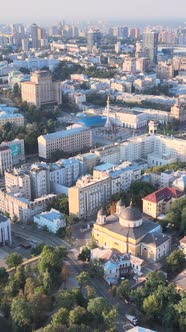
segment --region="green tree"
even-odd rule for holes
[[[152,185],[148,183],[140,181],[136,181],[132,183],[129,189],[129,193],[131,198],[132,198],[133,202],[133,204],[141,209],[142,209],[142,198],[143,198],[148,195],[155,191],[155,187]]]
[[[8,273],[7,273],[5,268],[4,267],[0,267],[0,286],[3,286],[8,280]]]
[[[186,318],[185,320],[186,312],[186,294],[184,293],[183,292],[181,300],[175,305],[175,307],[177,319],[179,326],[181,332],[182,332],[186,331]]]
[[[146,318],[148,321],[153,320],[159,315],[160,311],[159,303],[157,297],[155,293],[152,294],[151,294],[146,298],[144,300],[143,305],[143,309],[145,313],[146,317]]]
[[[76,278],[80,287],[80,288],[84,287],[88,284],[89,280],[89,276],[88,273],[83,271],[83,272],[80,273]]]
[[[8,268],[16,267],[22,263],[22,259],[21,255],[20,255],[16,253],[12,253],[9,255],[8,256],[6,260],[6,264],[8,265]]]
[[[161,285],[165,285],[166,283],[166,279],[163,273],[161,272],[150,272],[149,274],[148,272],[147,278],[145,282],[144,288],[144,292],[146,295],[146,296],[150,294],[156,290],[157,290],[158,286]]]
[[[62,325],[60,324],[65,325],[69,324],[68,323],[69,317],[69,311],[65,308],[61,307],[63,308],[61,308],[52,316],[52,320],[51,322],[52,326],[56,327]]]
[[[45,245],[44,243],[39,243],[38,246],[37,244],[35,248],[32,248],[31,253],[33,256],[36,256],[40,255]]]
[[[69,324],[71,325],[75,324],[79,325],[86,322],[87,320],[87,312],[85,308],[78,306],[77,307],[70,311],[69,316]]]
[[[178,249],[176,249],[166,258],[165,265],[164,264],[165,270],[169,273],[178,273],[182,271],[186,266],[186,258],[182,250]]]
[[[84,247],[81,252],[78,256],[78,259],[84,262],[86,261],[90,261],[90,249],[88,247]]]
[[[21,296],[18,296],[14,298],[11,305],[11,317],[14,324],[20,328],[24,329],[23,330],[30,327],[31,321],[31,315],[30,306],[26,299],[25,298]],[[29,329],[30,331],[32,330],[30,329]]]
[[[72,308],[74,306],[76,302],[76,298],[72,291],[61,290],[57,292],[56,300],[56,304],[58,307],[62,307],[68,309],[68,310]]]
[[[90,299],[88,303],[87,310],[87,311],[93,315],[93,316],[97,321],[102,320],[102,314],[103,312],[107,312],[109,308],[108,304],[106,300],[107,299],[105,299],[101,297],[95,297],[97,298]]]
[[[130,296],[131,291],[131,287],[129,281],[127,280],[122,281],[121,283],[117,288],[117,295],[122,299],[124,299],[128,300]]]

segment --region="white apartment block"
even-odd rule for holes
[[[37,164],[33,164],[31,167],[30,173],[31,185],[31,189],[32,199],[38,198],[46,195],[50,193],[50,186],[49,169],[46,164],[39,163]]]
[[[59,82],[53,82],[52,79],[50,72],[46,71],[38,71],[33,73],[32,72],[30,82],[25,82],[21,83],[21,90],[22,100],[35,105],[38,108],[42,106],[42,105],[58,103],[56,104],[62,104],[62,98],[61,83]]]
[[[80,162],[74,158],[71,158],[67,159],[62,159],[57,162],[58,163],[52,164],[50,166],[50,182],[53,183],[54,183],[68,187],[72,186],[76,181],[78,178],[80,174]]]
[[[7,122],[8,122],[15,125],[17,127],[24,127],[24,116],[22,114],[18,113],[15,113],[19,110],[14,107],[9,107],[3,104],[0,104],[0,127],[4,126]]]
[[[0,244],[1,246],[5,246],[7,244],[11,246],[12,243],[11,228],[10,220],[1,214],[0,215]]]
[[[11,169],[12,169],[12,157],[10,148],[7,146],[0,146],[0,174],[2,175],[6,170]]]
[[[66,226],[66,222],[63,214],[58,211],[54,209],[50,209],[52,210],[46,212],[42,212],[41,214],[34,216],[34,222],[38,225],[42,227],[46,226],[49,231],[53,233],[55,233],[59,230],[57,229],[63,228]]]
[[[22,194],[22,196],[23,196],[28,199],[31,199],[31,186],[30,175],[24,172],[24,170],[15,168],[11,171],[6,171],[5,174],[5,185],[7,193],[12,192],[12,193],[16,193],[18,192]]]
[[[76,186],[69,188],[69,214],[76,215],[80,217],[85,217],[90,216],[96,213],[98,209],[106,203],[110,199],[111,193],[111,187],[109,175],[101,179],[93,179],[93,177],[89,175],[83,177],[77,181]]]
[[[36,199],[32,201],[29,200],[24,197],[19,193],[13,194],[15,193],[8,193],[1,191],[0,192],[0,211],[3,213],[8,213],[11,219],[17,218],[17,220],[24,222],[26,222],[30,220],[33,220],[33,216],[42,212],[46,210],[49,203],[51,203],[56,196],[57,195],[51,194],[47,195]]]
[[[65,151],[63,152],[71,153],[80,151],[85,148],[90,148],[92,145],[92,131],[90,128],[82,127],[80,128],[68,130],[64,130],[45,135],[39,136],[38,139],[38,146],[39,156],[40,158],[45,160],[49,160],[54,153],[58,150]]]

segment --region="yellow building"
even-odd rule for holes
[[[166,256],[170,249],[170,238],[162,234],[161,227],[157,224],[151,221],[147,220],[143,220],[141,212],[135,207],[130,204],[130,206],[126,207],[119,201],[116,208],[116,214],[106,217],[106,214],[103,208],[98,212],[97,220],[94,225],[93,232],[93,236],[97,243],[99,247],[104,248],[116,249],[122,253],[131,253],[132,255],[150,259],[154,261],[159,260],[162,256]]]

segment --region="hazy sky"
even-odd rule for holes
[[[32,1],[24,0],[0,0],[0,23],[15,21],[28,21],[28,23],[33,20],[37,22],[46,20],[55,21],[55,19],[68,18],[114,18],[120,18],[129,19],[134,18],[138,19],[163,18],[169,20],[173,18],[182,18],[186,20],[186,0],[111,0],[30,0]]]

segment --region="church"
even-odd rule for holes
[[[98,246],[107,249],[115,249],[124,254],[128,253],[145,259],[149,259],[156,262],[162,257],[167,255],[170,251],[171,241],[170,237],[163,234],[160,225],[150,220],[144,220],[141,212],[137,207],[133,206],[132,201],[127,208],[120,199],[116,206],[116,213],[112,215],[106,216],[106,212],[104,208],[98,211],[96,223],[95,222],[93,229],[93,236]]]

